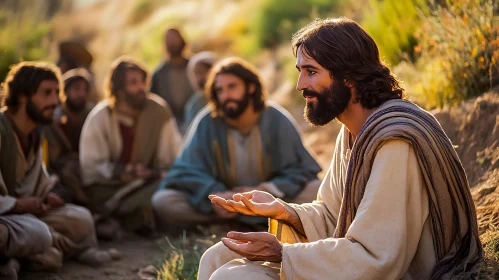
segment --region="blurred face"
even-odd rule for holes
[[[197,63],[194,67],[193,71],[194,75],[195,83],[201,90],[204,89],[207,79],[207,78],[210,68],[209,66],[203,63]]]
[[[55,109],[58,104],[59,100],[59,82],[52,80],[43,80],[40,84],[35,94],[28,98],[26,104],[26,112],[29,117],[37,124],[51,124],[53,120],[53,114]]]
[[[75,111],[73,112],[78,112],[84,109],[89,95],[89,87],[88,82],[82,79],[78,79],[80,80],[73,81],[69,84],[65,91],[66,97],[66,104],[70,110]]]
[[[306,104],[304,112],[304,116],[309,123],[316,126],[321,126],[326,124],[336,118],[345,111],[351,98],[351,94],[350,90],[341,79],[332,79],[329,70],[324,68],[312,58],[305,54],[300,47],[297,52],[296,67],[300,73],[297,84],[297,90],[302,92],[303,96],[306,100]]]
[[[167,50],[167,51],[172,57],[176,57],[180,56],[183,50],[183,41],[181,37],[177,32],[170,31],[166,33],[165,39],[165,43]]]
[[[218,74],[215,79],[214,86],[217,99],[218,105],[223,111],[225,116],[232,119],[236,119],[244,113],[248,107],[250,99],[251,94],[243,80],[236,76],[231,74]]]
[[[146,103],[146,82],[145,78],[141,72],[136,70],[130,70],[125,73],[125,90],[122,95],[123,99],[128,105],[134,109],[139,110],[143,109]]]

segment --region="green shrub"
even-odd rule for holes
[[[414,34],[421,24],[420,13],[425,13],[427,9],[426,4],[426,0],[370,0],[363,12],[364,17],[361,24],[377,43],[380,53],[384,60],[394,65],[405,59],[411,59],[413,55],[413,48],[417,43]]]
[[[339,0],[263,0],[262,4],[257,14],[253,25],[253,29],[256,34],[260,46],[264,48],[273,48],[283,42],[289,42],[293,33],[305,25],[314,18],[319,17],[326,17],[330,15],[333,10],[337,7]]]
[[[453,104],[465,99],[477,96],[487,91],[499,83],[499,22],[497,14],[498,3],[490,0],[456,0],[449,1],[446,7],[439,6],[431,15],[424,17],[422,28],[415,34],[420,44],[414,48],[419,56],[418,64],[425,74],[416,89],[422,94],[425,102],[429,107],[442,107],[446,104]]]
[[[11,11],[4,10],[0,10],[0,80],[3,81],[10,69],[11,65],[24,60],[40,60],[48,58],[48,47],[49,43],[47,39],[51,26],[49,22],[40,19],[34,15],[35,11],[29,11],[21,13],[15,13]]]
[[[185,279],[197,279],[198,268],[200,259],[205,250],[206,250],[211,246],[216,243],[216,234],[208,237],[201,237],[194,235],[187,236],[185,230],[182,238],[170,240],[168,237],[165,237],[165,241],[162,248],[165,253],[162,264],[156,265],[158,269],[158,275],[157,279],[162,280]]]

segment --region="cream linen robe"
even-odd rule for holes
[[[112,179],[115,164],[119,159],[123,146],[123,142],[121,136],[119,126],[119,121],[129,122],[133,122],[133,120],[117,113],[113,110],[111,114],[108,113],[109,107],[109,101],[103,101],[96,106],[90,113],[82,130],[80,145],[80,159],[82,178],[85,187],[92,184],[105,182]],[[159,135],[158,145],[154,159],[153,158],[154,167],[161,169],[168,169],[173,163],[176,157],[182,140],[179,132],[176,126],[175,118],[171,117],[162,125]],[[148,94],[148,106],[167,106],[159,97],[153,94]],[[169,109],[163,108],[165,114]],[[138,135],[135,141],[138,141]]]
[[[16,135],[16,181],[15,194],[8,193],[7,187],[0,171],[0,223],[6,226],[9,236],[8,243],[0,245],[0,256],[30,259],[36,255],[43,252],[51,246],[55,247],[61,252],[68,256],[75,256],[86,249],[97,245],[92,217],[88,210],[77,205],[69,204],[50,210],[44,216],[36,217],[30,214],[7,214],[15,205],[17,198],[33,196],[44,199],[52,188],[53,184],[49,179],[42,161],[42,150],[32,147],[26,158]]]
[[[306,239],[287,226],[271,220],[270,230],[284,242],[282,260],[282,264],[251,262],[228,250],[221,242],[206,251],[201,260],[198,279],[287,279],[429,279],[436,261],[433,245],[427,193],[423,184],[422,177],[415,153],[409,144],[400,140],[387,141],[377,153],[363,199],[357,212],[355,219],[344,238],[332,238],[341,204],[350,152],[348,144],[349,134],[344,125],[337,139],[335,151],[331,165],[319,191],[317,200],[312,203],[292,205],[298,214],[306,232]],[[300,239],[305,242],[295,242]]]

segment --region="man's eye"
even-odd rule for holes
[[[307,71],[309,75],[313,75],[317,73],[316,72],[312,70],[309,70]]]

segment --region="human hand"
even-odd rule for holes
[[[28,214],[26,213],[32,214],[36,216],[41,216],[46,213],[48,209],[47,205],[45,205],[41,199],[36,197],[24,197],[22,198],[17,198],[15,206],[11,209],[10,213],[19,214]]]
[[[209,197],[212,203],[232,212],[236,212],[250,216],[261,216],[280,220],[286,217],[287,210],[284,204],[269,193],[261,191],[252,191],[250,192],[234,194],[232,199],[228,199],[215,195],[210,195]]]
[[[140,178],[147,179],[148,179],[153,176],[153,171],[144,165],[140,163],[139,163],[135,165],[135,175]]]
[[[248,233],[234,232],[229,232],[226,238],[222,238],[222,242],[227,248],[251,261],[267,261],[277,263],[282,262],[282,251],[283,247],[281,243],[277,240],[276,236],[266,232],[252,232]]]
[[[64,205],[65,203],[65,201],[55,193],[49,193],[46,198],[47,204],[51,209],[56,208],[58,208]]]
[[[238,216],[238,213],[233,211],[229,211],[217,205],[213,205],[214,212],[220,217],[224,219],[232,219]],[[225,192],[220,192],[212,194],[215,195],[224,199],[230,199],[235,193],[231,191],[227,191]]]

